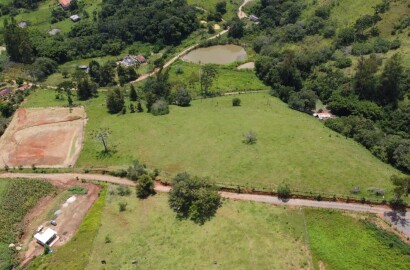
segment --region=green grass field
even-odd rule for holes
[[[366,190],[370,187],[384,188],[389,195],[391,187],[389,177],[400,172],[380,161],[362,146],[350,139],[345,138],[328,129],[316,119],[308,115],[288,109],[286,104],[266,94],[247,94],[238,96],[242,101],[241,107],[232,107],[231,103],[232,97],[225,97],[193,101],[192,106],[185,108],[171,106],[169,115],[157,117],[147,113],[126,114],[121,116],[107,114],[105,104],[105,93],[100,93],[100,97],[83,103],[89,119],[87,123],[85,145],[76,166],[82,168],[121,166],[128,166],[134,159],[138,159],[150,168],[159,168],[163,179],[170,179],[179,171],[187,171],[195,175],[208,176],[213,181],[227,185],[243,185],[248,187],[273,189],[283,181],[288,182],[293,189],[302,192],[316,191],[329,194],[348,195],[353,187],[358,186],[364,192],[358,196],[368,197]],[[90,137],[90,132],[99,128],[110,128],[112,132],[110,142],[118,151],[111,156],[102,158],[99,154],[102,149],[102,145]],[[30,96],[24,107],[62,106],[67,102],[54,100],[54,91],[40,90]],[[242,142],[243,133],[253,130],[257,133],[258,139],[256,145],[247,145]]]
[[[333,210],[321,210],[305,209],[306,215],[310,246],[314,263],[316,269],[348,270],[387,269],[410,269],[410,247],[399,240],[397,236],[386,232],[369,223],[366,224],[363,220],[353,218],[340,212]],[[324,264],[324,268],[319,268],[320,261]]]
[[[222,93],[240,91],[269,90],[269,88],[262,83],[256,76],[254,70],[237,70],[235,65],[230,65],[226,66],[220,65],[214,65],[218,73],[212,85],[212,91]],[[199,65],[178,60],[171,66],[169,74],[170,74],[170,84],[177,85],[183,82],[187,84],[186,88],[190,91],[193,96],[200,96],[199,72],[202,65]],[[176,74],[177,69],[183,70],[183,74]]]
[[[102,219],[102,223],[93,245],[90,263],[86,269],[213,269],[306,269],[309,261],[304,242],[304,229],[303,218],[300,210],[291,210],[255,203],[244,202],[224,201],[223,206],[219,209],[215,218],[201,226],[189,221],[178,221],[168,206],[166,194],[158,194],[146,200],[138,200],[134,194],[129,197],[121,197],[117,195],[108,195]],[[128,202],[126,212],[119,212],[118,202]],[[111,239],[112,243],[106,243],[107,236]],[[101,264],[102,259],[107,261],[106,265]],[[137,261],[136,265],[131,264],[133,260]]]

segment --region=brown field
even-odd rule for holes
[[[72,108],[72,112],[67,108],[44,108],[20,109],[15,113],[14,117],[5,133],[0,139],[0,167],[7,165],[11,167],[20,166],[26,167],[34,165],[40,167],[66,167],[73,166],[78,158],[82,147],[84,130],[86,115],[83,107]]]

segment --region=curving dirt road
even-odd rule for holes
[[[383,218],[394,226],[398,230],[410,238],[410,215],[408,212],[404,213],[393,211],[389,208],[384,206],[375,206],[363,204],[348,203],[321,201],[317,201],[301,199],[292,199],[284,201],[275,196],[244,194],[240,194],[229,192],[220,192],[221,196],[228,199],[246,201],[251,201],[276,205],[283,205],[297,207],[309,207],[344,210],[358,212],[368,212],[376,214]],[[90,174],[65,173],[57,174],[16,173],[15,173],[0,173],[0,179],[5,178],[18,178],[39,179],[43,179],[60,183],[68,183],[75,179],[95,180],[96,181],[135,186],[134,182],[124,178],[120,178],[108,175]],[[160,192],[169,192],[172,187],[161,185],[160,183],[156,183],[155,191]]]
[[[243,19],[247,17],[247,14],[242,10],[244,6],[251,2],[252,1],[254,0],[244,0],[244,1],[240,7],[239,6],[238,12],[237,14],[239,19]]]

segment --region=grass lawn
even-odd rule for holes
[[[188,4],[194,6],[202,8],[208,11],[215,12],[215,7],[218,2],[223,2],[220,0],[206,0],[208,1],[200,0],[187,0]],[[226,14],[223,15],[223,18],[228,21],[236,17],[237,11],[239,7],[243,2],[243,0],[229,0],[231,1],[226,1],[227,5],[227,10]],[[207,14],[206,12],[203,17],[206,18]]]
[[[244,185],[249,187],[273,189],[283,181],[288,182],[293,190],[301,192],[315,191],[330,194],[341,194],[348,195],[353,187],[358,186],[364,192],[358,196],[369,197],[366,191],[369,187],[384,188],[388,195],[391,189],[389,178],[394,174],[400,174],[397,170],[379,160],[363,147],[351,139],[347,139],[328,129],[316,119],[308,115],[288,109],[286,104],[266,94],[250,94],[237,96],[243,101],[240,107],[231,107],[232,96],[193,101],[192,106],[185,108],[171,106],[169,115],[157,117],[146,113],[125,114],[121,116],[107,114],[105,104],[105,93],[100,93],[100,97],[83,103],[86,107],[88,118],[85,145],[76,166],[82,168],[120,166],[128,166],[134,159],[138,159],[149,167],[160,169],[162,179],[170,179],[179,171],[187,171],[195,175],[208,176],[211,180],[228,185]],[[110,128],[112,132],[110,139],[111,144],[115,145],[117,152],[111,156],[102,158],[99,154],[102,149],[101,144],[90,137],[90,132],[99,128]],[[67,102],[54,100],[54,91],[40,90],[30,95],[24,107],[62,106]],[[258,139],[256,145],[247,145],[242,142],[243,133],[253,130],[257,133]]]
[[[235,65],[214,65],[218,73],[212,85],[212,91],[221,93],[239,91],[268,90],[270,89],[260,81],[256,76],[254,70],[237,70]],[[170,81],[172,85],[177,85],[183,82],[187,83],[187,88],[193,96],[199,96],[200,92],[199,76],[199,72],[201,65],[186,62],[179,60],[173,64],[170,69]],[[177,74],[175,70],[180,69],[184,72],[181,74]]]
[[[301,210],[290,210],[258,203],[225,201],[217,213],[215,218],[201,226],[189,221],[178,221],[168,206],[166,194],[158,194],[146,200],[138,200],[133,193],[130,197],[121,197],[117,195],[107,195],[107,202],[103,213],[102,222],[93,246],[89,266],[85,269],[217,269],[307,269],[309,260],[304,242],[304,225]],[[128,202],[127,211],[119,212],[118,202]],[[106,265],[101,264],[101,260],[106,260]],[[111,239],[111,243],[106,243],[107,238]],[[135,259],[136,265],[131,264]]]
[[[357,219],[351,217],[334,210],[321,210],[305,209],[309,238],[309,240],[313,259],[316,269],[319,269],[319,262],[323,263],[326,269],[338,270],[347,269],[351,270],[384,269],[410,269],[410,248],[400,241],[397,236],[379,229],[373,224]]]
[[[97,200],[89,211],[79,229],[72,239],[67,244],[60,248],[57,248],[52,254],[45,256],[39,256],[29,265],[28,269],[59,269],[84,270],[89,261],[91,250],[94,240],[100,226],[103,209],[107,192],[105,188],[100,194]]]

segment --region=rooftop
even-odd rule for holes
[[[34,236],[35,239],[39,242],[44,245],[49,244],[49,241],[53,239],[57,234],[55,231],[50,228],[48,228],[42,233],[36,233]]]

